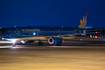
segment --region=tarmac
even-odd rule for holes
[[[65,46],[66,44],[66,42],[64,46],[47,45],[47,43],[45,43],[45,46],[37,46],[37,43],[33,43],[31,44],[19,44],[15,47],[12,47],[12,45],[1,45],[0,48],[0,70],[105,70],[105,46],[101,46],[97,45],[97,47],[95,44],[91,46],[92,45],[88,46],[86,45],[80,46],[69,46],[71,45]],[[79,43],[78,41],[77,44]]]
[[[0,44],[0,70],[105,70],[105,42],[103,41],[82,41],[79,40],[75,41],[63,41],[62,46],[50,45],[49,44],[47,41],[42,41],[44,42],[44,46],[38,46],[38,41],[33,42],[35,43],[27,44],[23,44],[17,43],[16,47],[12,47],[12,45],[10,44]]]

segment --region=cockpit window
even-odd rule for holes
[[[13,31],[5,31],[8,33],[13,33]]]

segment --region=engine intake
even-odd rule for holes
[[[49,43],[52,44],[58,44],[62,42],[62,40],[60,38],[50,37],[48,40]]]

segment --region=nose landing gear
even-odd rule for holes
[[[12,40],[13,44],[13,47],[16,47],[16,40]]]
[[[13,47],[16,47],[16,45],[17,44],[13,43]]]

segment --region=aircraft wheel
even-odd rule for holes
[[[16,45],[13,45],[13,47],[16,47]]]
[[[62,45],[62,41],[61,43],[56,44],[57,46],[61,46]]]
[[[16,43],[13,43],[13,47],[16,47]]]
[[[42,42],[38,42],[38,45],[41,46],[45,43]]]

